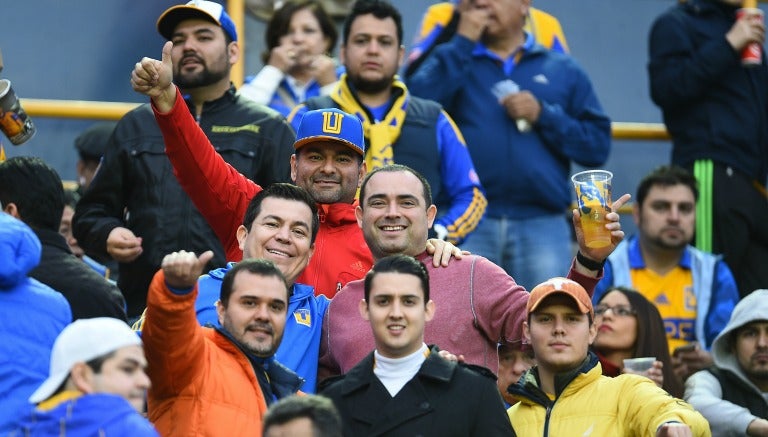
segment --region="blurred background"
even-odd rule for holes
[[[0,44],[4,65],[0,78],[10,79],[24,106],[25,99],[47,99],[143,103],[147,99],[131,91],[129,79],[133,66],[142,56],[159,57],[164,40],[156,31],[155,23],[162,11],[178,2],[170,0],[79,0],[75,2],[59,0],[3,1],[0,17]],[[662,115],[649,98],[647,72],[647,33],[655,17],[674,4],[676,0],[534,0],[533,5],[554,15],[560,20],[572,55],[586,70],[606,111],[614,122],[660,123]],[[17,147],[2,137],[7,156],[29,155],[40,156],[56,168],[63,179],[74,179],[77,155],[72,142],[78,133],[98,120],[44,117],[29,111],[37,127],[36,137]],[[614,192],[633,192],[638,180],[652,168],[669,161],[669,141],[614,139],[610,160],[604,167],[614,173]],[[255,74],[261,67],[260,54],[264,48],[263,36],[266,25],[254,12],[254,7],[243,6],[245,29],[238,29],[241,42],[245,44],[244,76]],[[422,14],[434,0],[392,0],[403,14],[407,49],[418,28]],[[627,229],[633,229],[630,216],[621,219]]]

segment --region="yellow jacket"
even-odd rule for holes
[[[535,369],[531,369],[519,382],[510,388],[511,393],[520,399],[519,403],[509,408],[508,414],[516,434],[522,436],[655,436],[657,428],[667,422],[673,421],[685,423],[692,429],[694,436],[711,436],[709,425],[705,418],[684,401],[673,397],[657,386],[649,379],[641,376],[626,374],[614,378],[603,376],[601,367],[591,353],[587,364],[569,380],[565,377],[561,381],[559,393],[554,401],[550,400],[544,392],[539,389],[535,374]]]

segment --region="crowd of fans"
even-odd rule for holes
[[[411,53],[406,56],[401,12],[386,0],[355,0],[339,31],[319,0],[282,1],[267,25],[264,68],[237,90],[230,80],[231,67],[241,56],[236,27],[221,3],[195,0],[166,9],[156,23],[167,44],[136,63],[130,77],[132,89],[150,99],[116,123],[97,123],[76,139],[78,188],[66,191],[56,171],[41,158],[22,156],[0,162],[0,307],[3,363],[0,367],[0,434],[18,436],[117,435],[178,436],[553,435],[768,436],[768,165],[768,62],[742,63],[741,50],[766,38],[762,14],[741,0],[682,0],[661,15],[651,27],[649,72],[652,97],[661,109],[674,144],[671,163],[654,170],[639,182],[631,209],[638,233],[625,238],[617,212],[632,196],[617,194],[603,225],[611,242],[597,248],[586,241],[580,210],[571,210],[570,164],[601,167],[610,153],[610,123],[587,75],[570,54],[558,20],[525,0],[460,0],[432,5],[426,12]],[[637,371],[627,363],[645,357],[648,367]]]

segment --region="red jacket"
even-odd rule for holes
[[[228,437],[232,436],[261,435],[262,419],[267,407],[253,367],[247,357],[226,337],[210,328],[201,327],[196,318],[194,307],[198,289],[183,295],[174,294],[166,288],[163,271],[159,271],[152,281],[148,294],[146,316],[142,334],[148,365],[148,374],[153,383],[148,393],[148,405],[149,419],[163,437],[203,435]]]
[[[208,222],[224,247],[228,261],[240,261],[243,255],[236,237],[236,231],[242,223],[249,202],[263,188],[241,174],[219,156],[186,107],[178,90],[176,103],[169,113],[162,114],[153,106],[155,117],[162,132],[166,147],[166,153],[172,164],[178,181]],[[315,251],[307,267],[297,281],[314,287],[316,296],[322,294],[331,298],[348,282],[362,278],[372,266],[373,259],[354,216],[355,204],[319,204],[320,226],[315,243]]]

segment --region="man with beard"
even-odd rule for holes
[[[119,262],[119,286],[127,299],[129,319],[137,318],[144,309],[148,286],[164,255],[172,251],[182,249],[199,253],[209,249],[214,251],[209,267],[221,267],[225,262],[224,252],[216,236],[175,179],[172,167],[164,152],[165,146],[150,104],[145,104],[125,115],[117,125],[105,152],[102,164],[85,196],[80,201],[73,221],[75,237],[87,253],[111,257]],[[169,8],[160,17],[156,25],[160,33],[172,42],[173,78],[180,89],[188,109],[220,155],[238,171],[263,186],[290,180],[290,157],[293,151],[294,132],[279,114],[239,96],[230,81],[230,68],[240,57],[235,26],[220,4],[207,1],[195,1]]]
[[[363,122],[366,145],[365,161],[368,172],[393,163],[407,165],[425,176],[433,190],[433,198],[440,214],[429,231],[431,236],[457,243],[467,237],[477,226],[485,211],[486,200],[463,137],[451,118],[437,103],[412,96],[396,75],[404,57],[402,18],[400,12],[385,0],[357,0],[343,25],[343,41],[339,54],[347,72],[330,95],[315,97],[296,107],[288,118],[296,129],[306,110],[325,108],[339,108],[358,117]]]
[[[709,421],[714,436],[768,436],[768,290],[762,289],[753,292],[742,299],[735,307],[730,320],[725,328],[713,342],[712,351],[715,365],[690,377],[686,383],[685,399]]]
[[[571,254],[572,240],[568,223],[562,216],[572,202],[572,186],[569,177],[571,163],[592,167],[603,165],[610,152],[611,126],[586,73],[570,56],[550,50],[539,44],[526,26],[531,0],[474,0],[461,2],[461,13],[456,33],[447,42],[437,45],[416,71],[408,77],[407,84],[413,94],[439,102],[456,121],[463,134],[488,200],[486,216],[463,247],[490,260],[503,268],[520,284],[529,288],[551,277],[560,275]]]
[[[683,168],[663,166],[648,174],[639,184],[633,214],[639,234],[621,243],[608,258],[603,278],[595,289],[593,301],[597,303],[611,286],[629,286],[639,291],[658,308],[664,321],[675,371],[684,380],[693,373],[711,365],[712,358],[708,351],[714,339],[725,326],[739,297],[734,278],[729,268],[719,257],[701,251],[689,245],[694,233],[696,203],[699,194],[696,179]]]
[[[155,382],[148,395],[148,415],[162,436],[202,435],[213,436],[234,436],[259,434],[267,407],[279,399],[297,392],[303,381],[274,358],[285,332],[287,345],[295,347],[294,353],[316,356],[317,341],[313,351],[300,340],[298,330],[286,333],[287,315],[293,313],[292,320],[297,320],[296,303],[291,295],[302,289],[291,286],[312,255],[318,227],[317,209],[313,200],[303,189],[289,184],[274,184],[254,197],[245,219],[253,224],[238,229],[238,237],[248,254],[257,258],[247,259],[231,266],[222,279],[216,309],[219,327],[200,327],[195,310],[200,287],[199,278],[213,252],[207,251],[198,257],[193,253],[181,251],[166,256],[150,287],[146,317],[142,331],[151,379]],[[305,318],[321,316],[327,302],[312,306],[302,303]],[[320,329],[307,325],[303,332],[309,338]],[[313,299],[311,288],[307,298]]]

